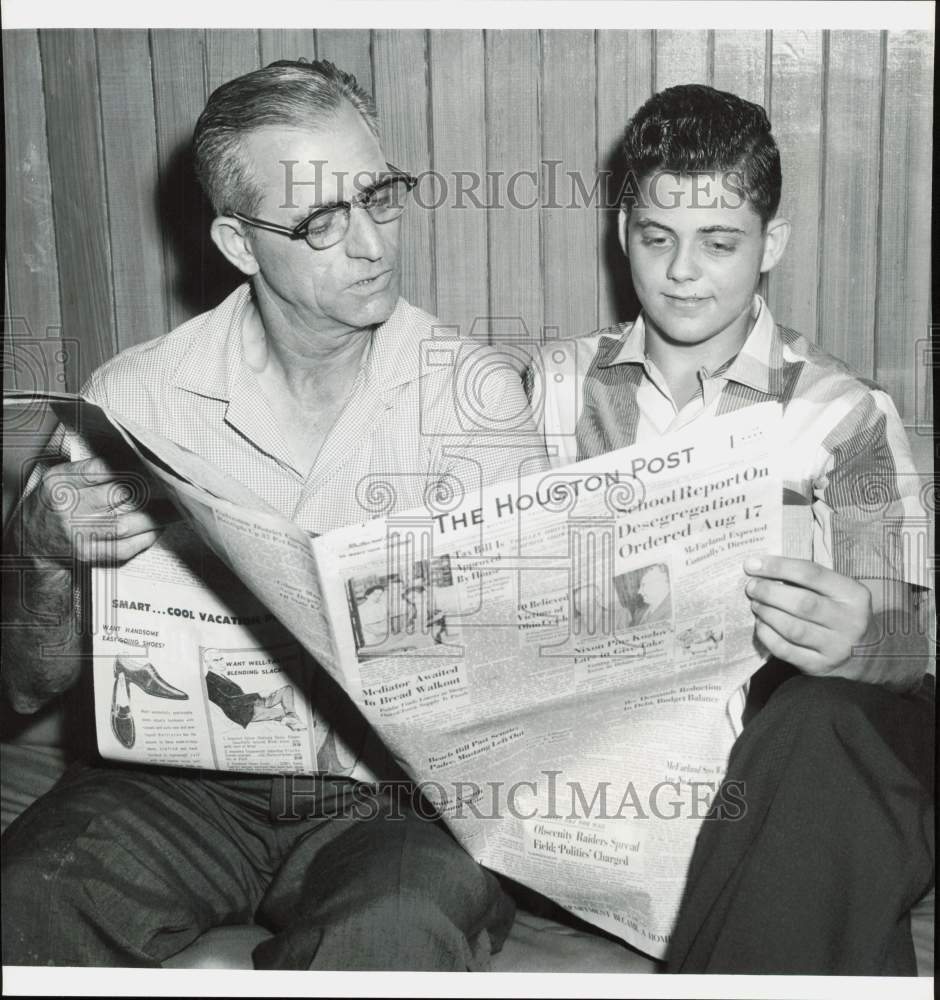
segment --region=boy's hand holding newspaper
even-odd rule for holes
[[[757,620],[755,635],[771,654],[809,674],[820,675],[830,673],[851,659],[854,647],[870,636],[873,621],[871,595],[866,587],[852,579],[809,560],[767,555],[761,558],[752,557],[744,562],[745,571],[752,577],[745,588]]]
[[[870,586],[808,560],[766,555],[746,560],[743,567],[751,579],[745,588],[757,621],[755,635],[770,653],[807,674],[883,683],[903,691],[920,680],[922,657],[911,644],[918,642],[909,628],[885,628],[884,615],[904,616],[915,614],[910,589],[897,583],[887,592],[888,581],[878,581],[879,587]],[[867,655],[858,655],[867,646]]]

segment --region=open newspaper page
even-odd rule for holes
[[[197,692],[190,725],[203,737],[200,754],[185,762],[177,749],[173,761],[149,753],[143,761],[268,773],[326,772],[371,782],[389,769],[385,750],[346,697],[320,595],[320,584],[308,533],[269,508],[252,493],[193,454],[123,419],[122,432],[141,455],[149,472],[171,496],[188,521],[165,533],[159,543],[121,568],[96,572],[96,607],[130,621],[134,605],[150,602],[176,655],[161,657],[168,670],[183,672]],[[117,662],[110,706],[104,711],[102,666],[96,654],[96,691],[99,740],[111,738],[108,756],[132,755],[133,747],[122,746],[114,714],[114,701],[125,689]],[[104,586],[119,586],[120,598],[98,600]],[[162,713],[186,713],[183,703],[160,706]],[[96,632],[95,653],[107,641]],[[145,599],[156,590],[157,601]]]
[[[316,768],[316,722],[306,698],[312,669],[303,647],[207,547],[188,522],[182,521],[167,528],[155,545],[122,567],[93,569],[95,702],[99,749],[103,756],[141,763],[242,771],[308,771]]]
[[[769,404],[749,412],[746,430],[734,416],[664,438],[652,446],[631,448],[484,491],[481,502],[368,523],[319,537],[313,542],[338,655],[349,693],[474,858],[550,896],[574,912],[652,955],[663,956],[677,910],[696,834],[721,780],[734,735],[728,700],[761,663],[741,564],[747,555],[781,550],[781,483],[772,461],[780,407]],[[743,788],[722,803],[730,819],[747,808]]]
[[[91,620],[97,739],[102,756],[139,763],[273,773],[326,771],[374,781],[368,762],[383,762],[385,754],[328,672],[335,668],[330,632],[322,613],[309,534],[279,515],[252,492],[193,453],[78,396],[67,394],[20,394],[5,402],[21,411],[50,406],[72,438],[76,458],[92,453],[104,456],[141,501],[173,507],[183,515],[163,531],[156,544],[123,566],[93,568]]]

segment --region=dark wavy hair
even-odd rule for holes
[[[635,114],[628,124],[623,142],[627,172],[637,181],[657,171],[667,171],[682,174],[709,172],[735,173],[743,192],[765,225],[775,214],[779,205],[782,179],[779,153],[765,109],[734,94],[698,84],[687,84],[668,88],[652,96]]]
[[[358,112],[374,135],[379,136],[376,110],[371,96],[360,87],[354,77],[327,61],[308,61],[301,59],[277,61],[224,83],[212,93],[196,124],[192,144],[194,163],[199,180],[217,215],[230,215],[234,210],[254,215],[264,194],[258,188],[242,146],[242,139],[253,130],[269,126],[316,128],[336,115],[346,102]]]

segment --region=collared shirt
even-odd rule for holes
[[[739,352],[713,372],[699,371],[701,392],[683,406],[677,406],[661,373],[647,355],[644,317],[576,340],[546,343],[530,375],[533,399],[542,401],[536,416],[555,466],[650,441],[698,421],[734,412],[746,428],[748,408],[768,400],[783,403],[785,451],[781,455],[785,505],[809,507],[812,525],[812,559],[854,579],[891,579],[928,586],[925,559],[910,543],[910,530],[923,534],[927,518],[920,497],[920,485],[902,423],[890,397],[873,382],[863,378],[794,331],[775,324],[766,303],[755,296],[755,323]]]
[[[661,372],[647,356],[644,317],[575,340],[550,342],[541,348],[526,378],[553,467],[638,444],[644,444],[695,422],[735,412],[746,429],[748,408],[768,400],[782,403],[785,449],[780,457],[784,487],[784,554],[802,555],[855,580],[895,580],[928,587],[929,521],[920,497],[921,487],[901,420],[888,394],[792,330],[775,324],[765,301],[755,295],[755,322],[738,354],[713,371],[699,370],[701,391],[682,407],[676,404]],[[747,684],[732,697],[727,713],[735,734],[740,734]]]
[[[487,485],[548,467],[516,366],[485,344],[439,337],[433,317],[400,299],[389,319],[374,330],[366,360],[358,372],[346,404],[309,471],[296,468],[260,384],[241,354],[243,324],[256,318],[251,286],[244,284],[216,307],[164,336],[122,352],[93,373],[82,393],[91,401],[202,456],[307,531],[318,533],[424,505],[431,512],[449,510]],[[56,445],[73,462],[91,454],[86,442],[59,429]],[[29,485],[34,487],[41,470],[37,469]],[[351,749],[334,733],[335,742]]]
[[[242,325],[256,310],[250,288],[246,283],[215,308],[162,337],[122,352],[95,372],[84,392],[89,399],[201,455],[303,528],[316,533],[420,506],[429,498],[446,499],[515,476],[526,459],[525,471],[538,471],[543,462],[518,375],[487,345],[439,338],[432,316],[400,299],[390,318],[375,330],[367,359],[358,373],[345,406],[310,470],[296,469],[255,373],[242,361]]]

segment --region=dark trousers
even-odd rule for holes
[[[273,796],[271,777],[218,775],[116,766],[80,766],[67,773],[56,787],[25,811],[3,837],[3,961],[9,965],[155,966],[187,946],[210,927],[256,920],[275,933],[254,950],[256,968],[460,971],[479,967],[506,938],[514,907],[491,874],[472,861],[440,824],[427,820],[392,795],[360,796],[350,810],[351,781],[316,786],[316,796]],[[283,817],[308,811],[313,802],[319,814],[291,820]]]
[[[899,695],[877,686],[844,680],[792,676],[778,686],[746,726],[732,751],[725,781],[743,785],[746,809],[740,818],[720,818],[722,795],[718,795],[697,840],[667,962],[668,972],[748,974],[771,973],[861,975],[917,975],[908,912],[934,881],[934,679],[929,676],[916,694]]]

